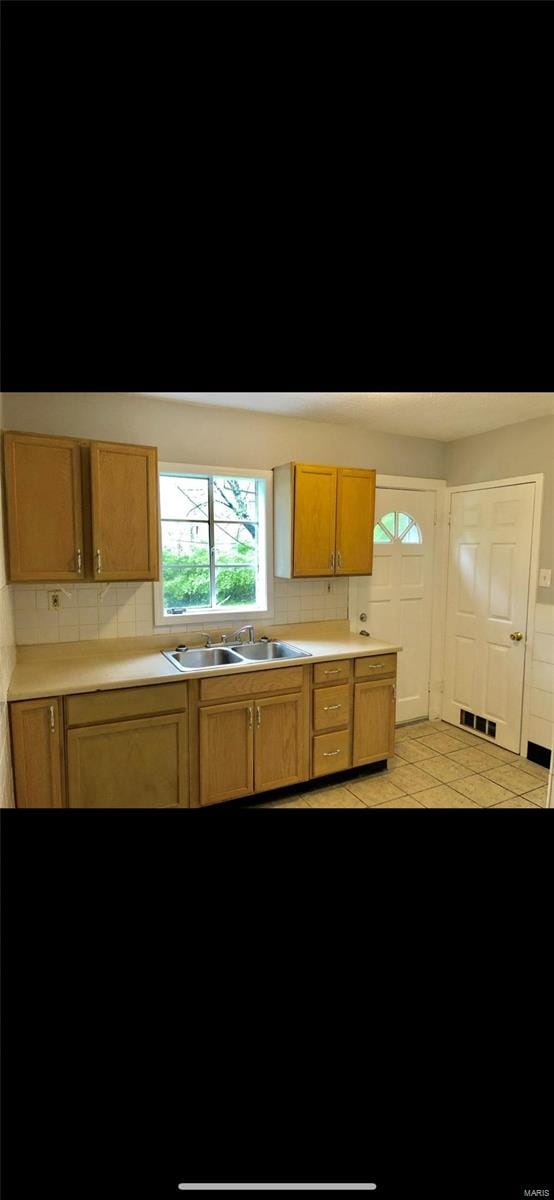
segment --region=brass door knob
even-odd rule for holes
[[[510,636],[511,640],[518,641],[522,640],[523,636],[523,632],[514,632],[510,634]]]

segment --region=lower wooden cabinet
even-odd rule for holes
[[[63,777],[63,730],[61,716],[61,703],[56,697],[35,700],[21,701],[10,704],[16,807],[21,808],[59,808],[64,806]]]
[[[201,707],[199,711],[200,743],[199,747],[200,805],[207,805],[300,782],[307,777],[308,769],[304,693],[265,698],[256,698],[238,703]]]
[[[82,808],[156,808],[188,806],[187,716],[184,712],[70,729],[67,734],[68,782],[68,806]]]
[[[355,684],[354,692],[354,720],[352,765],[356,766],[391,757],[394,752],[395,720],[395,679]]]

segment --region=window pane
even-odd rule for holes
[[[395,530],[395,512],[390,512],[380,519],[380,523],[394,536]]]
[[[403,533],[405,533],[412,521],[411,517],[404,513],[397,513],[398,521],[398,536],[401,537]]]
[[[404,544],[421,544],[422,538],[418,527],[414,523],[402,540]]]
[[[182,565],[209,564],[209,528],[206,522],[176,522],[162,521],[162,554],[163,562],[179,560]]]
[[[228,478],[213,476],[214,516],[215,521],[236,520],[251,518],[257,521],[257,503],[256,480],[242,478]]]
[[[207,567],[187,568],[175,563],[170,565],[164,563],[164,608],[166,612],[170,609],[177,608],[209,607],[211,602],[210,593],[210,573]]]
[[[374,542],[378,543],[389,542],[393,539],[384,531],[380,524],[375,526],[374,533]]]
[[[161,512],[162,519],[191,519],[208,520],[208,479],[184,476],[170,476],[160,475],[160,490]]]
[[[249,564],[256,565],[257,557],[257,525],[252,523],[229,523],[215,525],[215,561],[219,564]]]
[[[249,567],[229,567],[216,569],[216,603],[220,606],[235,606],[256,604],[256,573],[255,568]]]

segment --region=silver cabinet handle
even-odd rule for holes
[[[253,728],[253,710],[250,706],[248,710],[249,714],[249,728]]]
[[[323,711],[334,711],[342,707],[341,703],[337,704],[325,706]]]
[[[334,552],[331,552],[330,559],[330,565],[332,569],[334,569],[335,563],[335,557]]]
[[[340,673],[340,669],[325,669],[324,672],[325,675],[335,675],[339,673]]]
[[[333,757],[341,754],[341,750],[339,749],[332,752],[323,752],[323,757]]]
[[[340,569],[342,567],[342,563],[341,554],[339,551],[337,554],[337,564]]]
[[[53,705],[49,705],[50,728],[51,732],[55,732],[55,709]]]
[[[76,554],[77,564],[77,572],[80,574],[82,571],[82,553],[80,548],[77,548]]]
[[[97,549],[96,553],[97,565],[97,574],[100,574],[102,571],[102,564],[101,553],[100,549]]]
[[[257,722],[258,729],[261,725],[261,710],[260,706],[256,706]]]
[[[368,665],[368,669],[371,670],[375,670],[384,668],[384,664],[380,663],[373,665]]]

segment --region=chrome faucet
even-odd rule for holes
[[[240,642],[242,633],[247,632],[248,636],[249,643],[253,644],[255,640],[254,633],[254,629],[253,625],[249,624],[242,627],[233,634],[233,640],[238,639]]]

